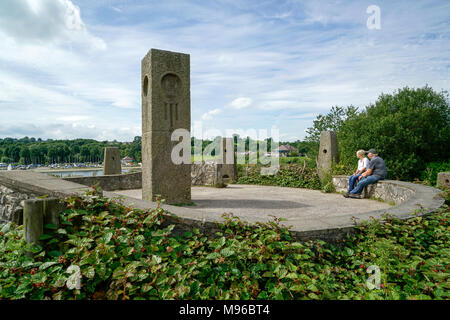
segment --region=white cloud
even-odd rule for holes
[[[217,108],[203,114],[201,118],[206,121],[207,120],[212,120],[214,116],[219,114],[222,113],[222,110],[218,108]]]
[[[8,14],[1,14],[0,25],[0,30],[18,42],[30,41],[64,43],[69,43],[91,47],[98,49],[105,49],[106,45],[102,40],[90,34],[80,16],[80,9],[69,0],[2,0],[0,4],[0,11]]]
[[[178,1],[171,0],[157,2],[133,1],[124,6],[117,0],[106,1],[76,0],[0,0],[0,129],[12,128],[11,123],[17,123],[17,133],[34,131],[54,137],[57,131],[64,135],[76,135],[75,128],[80,136],[125,139],[140,131],[140,61],[151,47],[191,54],[191,74],[192,120],[208,120],[208,124],[223,131],[231,127],[254,128],[270,128],[274,122],[290,137],[304,137],[304,129],[312,125],[312,118],[319,113],[325,113],[334,105],[350,105],[363,106],[374,101],[381,92],[390,92],[403,86],[420,87],[427,83],[437,90],[450,88],[448,73],[449,27],[449,8],[445,1],[417,2],[406,5],[402,2],[391,2],[381,5],[381,30],[374,32],[366,28],[366,4],[355,1],[275,1],[251,2],[246,1],[218,2]],[[79,119],[79,115],[87,115],[90,119]],[[36,122],[38,126],[21,126]]]
[[[71,122],[88,120],[92,118],[88,116],[78,115],[71,115],[69,116],[63,116],[55,118],[55,120],[60,121]],[[76,123],[73,123],[73,128],[75,124],[75,128],[76,127]]]
[[[237,109],[241,109],[248,108],[252,103],[252,99],[250,98],[245,97],[241,97],[232,101],[230,105],[233,108]]]

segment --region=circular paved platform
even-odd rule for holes
[[[350,216],[367,218],[369,213],[390,208],[389,204],[373,200],[344,198],[341,194],[331,193],[324,193],[320,191],[307,189],[250,185],[230,185],[225,188],[199,187],[192,187],[192,200],[196,206],[184,207],[193,213],[200,213],[209,220],[220,220],[222,213],[232,213],[244,220],[250,222],[263,222],[274,219],[270,216],[288,219],[282,223],[298,231],[320,230],[326,228],[332,228],[344,224],[351,224]],[[141,200],[141,189],[135,190],[114,191],[114,193]],[[177,215],[179,210],[171,206],[164,207]]]

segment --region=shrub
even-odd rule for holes
[[[432,162],[427,164],[425,169],[422,173],[420,177],[423,182],[424,180],[427,184],[435,186],[437,181],[437,176],[439,172],[449,172],[450,170],[450,160],[445,161],[447,162]]]
[[[326,193],[331,193],[336,191],[335,187],[332,181],[332,175],[330,171],[329,173],[325,174],[325,176],[321,179],[322,191]]]
[[[261,166],[257,165],[249,166],[248,176],[247,174],[245,166],[240,166],[238,170],[238,177],[236,183],[241,184],[248,184],[267,185],[289,187],[302,188],[317,189],[315,190],[321,189],[320,181],[315,168],[312,168],[305,165],[288,165],[280,166],[280,170],[274,175],[260,175]]]
[[[392,94],[382,94],[374,104],[370,105],[362,112],[345,120],[338,132],[339,145],[341,152],[341,158],[347,163],[353,163],[355,150],[375,148],[386,163],[388,171],[388,178],[411,181],[415,178],[419,178],[427,163],[435,161],[448,161],[448,150],[445,146],[450,145],[450,111],[447,91],[438,93],[426,85],[424,88],[412,89],[406,87]]]

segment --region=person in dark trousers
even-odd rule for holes
[[[349,193],[354,189],[355,185],[362,173],[366,171],[368,169],[369,165],[369,159],[365,157],[365,151],[363,150],[358,150],[356,154],[357,158],[359,158],[357,170],[350,176],[349,177],[349,184],[348,193]]]
[[[356,187],[350,192],[345,193],[343,197],[350,198],[354,198],[359,199],[361,198],[361,194],[365,186],[370,185],[368,184],[373,184],[380,180],[384,180],[386,178],[387,172],[386,166],[384,160],[380,157],[375,149],[371,149],[367,152],[370,160],[368,169],[358,177],[359,181]]]

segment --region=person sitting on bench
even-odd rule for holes
[[[387,172],[386,166],[384,160],[380,157],[375,149],[371,149],[367,152],[370,160],[369,164],[369,168],[363,173],[361,175],[358,179],[359,181],[357,185],[351,192],[344,194],[344,197],[348,198],[348,197],[352,198],[361,199],[361,194],[365,186],[376,183],[377,181],[382,180],[386,178]]]
[[[349,186],[347,194],[348,193],[349,193],[353,190],[358,179],[361,175],[361,174],[367,170],[369,166],[369,159],[365,157],[365,151],[363,150],[358,150],[356,154],[357,158],[359,158],[357,170],[350,176],[349,177]]]

